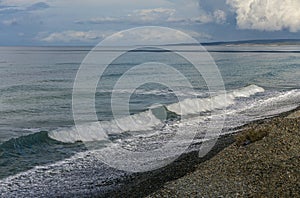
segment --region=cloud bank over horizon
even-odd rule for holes
[[[183,30],[201,42],[239,40],[244,40],[274,38],[300,38],[300,13],[298,9],[300,6],[300,0],[186,0],[155,0],[151,1],[129,0],[88,0],[84,2],[77,0],[70,1],[62,0],[0,0],[0,45],[60,45],[60,43],[74,45],[92,45],[97,43],[113,33],[132,28],[143,26],[160,26]]]

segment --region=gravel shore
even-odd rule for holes
[[[166,182],[160,189],[147,197],[300,197],[300,107],[292,112],[282,114],[276,117],[254,122],[244,126],[241,133],[235,135],[235,139],[239,141],[232,144],[208,160],[196,165],[195,171],[191,172],[180,178],[175,180]]]
[[[179,159],[165,167],[151,172],[141,173],[137,173],[124,178],[120,181],[116,181],[118,185],[113,189],[106,192],[98,192],[96,197],[150,197],[247,197],[300,197],[300,172],[299,168],[300,156],[300,107],[292,111],[281,114],[272,118],[256,121],[239,128],[240,132],[236,134],[221,136],[212,150],[203,158],[199,158],[197,151],[183,154]]]

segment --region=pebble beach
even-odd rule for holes
[[[300,171],[299,167],[300,161],[300,107],[291,112],[284,113],[275,117],[262,120],[251,123],[243,127],[240,133],[234,135],[235,142],[230,145],[210,159],[197,165],[195,170],[176,180],[170,181],[164,184],[162,188],[151,194],[147,197],[300,197]],[[250,133],[255,133],[255,131],[260,133],[264,132],[264,135],[255,140],[251,141],[251,137],[245,138]],[[242,138],[245,142],[239,142]]]

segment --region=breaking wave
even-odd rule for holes
[[[120,134],[120,133],[137,131],[137,132],[154,130],[154,129],[162,127],[168,119],[179,117],[185,115],[196,115],[203,112],[212,111],[218,109],[222,109],[234,104],[236,98],[245,97],[249,97],[260,92],[264,92],[264,89],[255,85],[251,85],[244,88],[232,91],[226,94],[221,94],[207,98],[199,99],[187,99],[177,103],[165,106],[161,106],[133,115],[109,121],[101,121],[99,122],[82,124],[78,126],[67,129],[63,129],[52,131],[48,133],[49,137],[58,141],[70,143],[78,141],[82,141],[84,142],[105,140],[108,138],[108,134]]]

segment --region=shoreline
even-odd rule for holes
[[[198,164],[196,170],[177,180],[169,181],[162,188],[147,197],[164,197],[175,196],[182,197],[188,195],[194,197],[300,197],[300,183],[299,185],[300,173],[299,167],[300,159],[300,107],[295,108],[297,109],[282,113],[273,117],[260,120],[254,121],[243,126],[241,132],[234,134],[236,142],[225,148],[211,159],[200,164]],[[238,144],[239,138],[249,136],[249,132],[254,133],[261,133],[265,131],[267,133],[263,136],[252,142],[245,144]]]
[[[203,158],[199,158],[197,151],[183,154],[180,158],[167,166],[160,169],[144,173],[136,173],[123,180],[116,189],[98,195],[98,197],[161,197],[184,196],[188,196],[188,195],[209,197],[213,196],[236,196],[241,195],[238,191],[245,191],[243,195],[254,195],[248,192],[243,188],[234,190],[230,193],[227,192],[222,188],[214,186],[214,183],[207,183],[203,182],[203,178],[212,177],[215,175],[211,171],[216,171],[224,169],[224,167],[217,167],[221,164],[226,164],[226,158],[231,158],[226,155],[233,155],[238,150],[247,151],[248,148],[256,147],[255,143],[261,143],[264,139],[249,144],[245,146],[237,147],[235,144],[235,137],[250,128],[263,128],[269,125],[279,122],[278,126],[286,128],[287,122],[298,123],[300,119],[298,116],[287,118],[288,116],[300,111],[300,106],[293,110],[259,120],[253,121],[237,128],[238,129],[242,129],[237,133],[221,136],[212,150]],[[222,182],[222,177],[218,179],[221,180],[215,183],[221,186]],[[223,181],[225,186],[229,185],[227,181]],[[298,172],[296,179],[300,179]],[[238,181],[243,184],[243,179]],[[239,163],[231,162],[236,165]],[[217,190],[219,189],[224,191],[222,192]],[[261,150],[262,153],[267,151]],[[212,187],[210,189],[207,185]],[[286,119],[290,120],[285,122]],[[189,189],[195,187],[195,189]],[[298,128],[299,133],[300,128]]]

